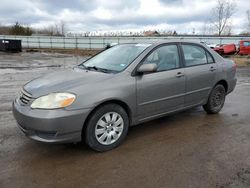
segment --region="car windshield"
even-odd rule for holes
[[[112,72],[116,73],[122,71],[132,63],[134,59],[140,55],[146,48],[150,46],[150,44],[121,44],[123,45],[118,45],[108,49],[104,51],[90,59],[79,65],[81,67],[83,67],[89,70],[92,70],[106,72]]]

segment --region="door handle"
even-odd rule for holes
[[[210,69],[211,72],[215,71],[217,69],[215,67],[211,66]]]
[[[178,72],[176,75],[177,78],[184,76],[185,75],[181,72]]]

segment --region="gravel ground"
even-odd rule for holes
[[[96,153],[82,144],[46,144],[33,141],[25,137],[18,129],[11,111],[11,102],[23,84],[31,79],[52,71],[71,67],[85,59],[84,57],[58,54],[34,53],[6,54],[1,53],[0,58],[0,187],[101,187],[157,187],[192,188],[221,187],[230,188],[235,187],[239,188],[250,187],[250,67],[238,68],[238,81],[235,91],[228,96],[223,110],[218,115],[207,115],[200,107],[170,116],[132,127],[126,140],[121,146],[114,150],[103,153]]]

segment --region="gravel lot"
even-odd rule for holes
[[[126,140],[119,148],[105,153],[96,153],[82,144],[46,144],[33,141],[25,137],[18,129],[11,111],[11,102],[23,84],[31,79],[52,71],[70,67],[80,62],[86,58],[59,54],[33,53],[8,54],[0,53],[0,187],[92,187],[171,187],[176,188],[237,187],[241,188],[250,187],[250,66],[238,68],[238,81],[235,91],[227,96],[225,106],[219,115],[207,115],[200,107],[170,116],[132,127]]]

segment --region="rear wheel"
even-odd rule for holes
[[[226,94],[226,92],[224,86],[220,84],[219,84],[215,86],[210,94],[209,98],[206,104],[204,105],[203,106],[204,110],[209,114],[215,114],[219,112],[222,108],[224,105]]]
[[[110,150],[120,145],[127,135],[129,124],[128,116],[126,112],[121,106],[114,104],[109,104],[102,106],[95,111],[91,116],[87,124],[85,131],[85,140],[88,146],[97,151],[105,151]]]

